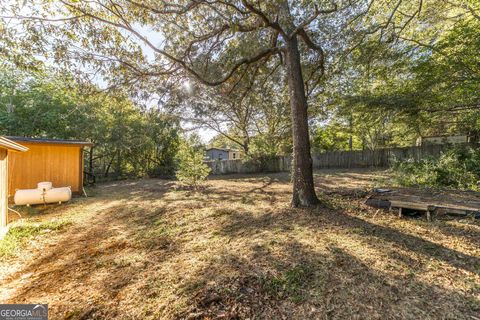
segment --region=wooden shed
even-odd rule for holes
[[[83,155],[83,149],[87,146],[92,146],[92,143],[78,140],[68,140],[20,137],[7,137],[7,138],[24,146],[28,147],[29,151],[25,153],[15,153],[11,155],[9,162],[9,176],[8,195],[12,197],[17,189],[29,189],[36,188],[38,182],[47,181],[52,182],[54,187],[63,187],[70,186],[73,193],[81,193],[83,186],[83,176],[84,172]]]
[[[7,226],[8,218],[8,191],[7,193],[9,182],[9,159],[17,152],[24,152],[28,150],[28,148],[23,146],[3,137],[0,137],[0,234],[2,229]]]

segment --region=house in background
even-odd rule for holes
[[[206,151],[206,157],[210,160],[234,160],[241,159],[241,153],[239,150],[224,148],[208,148]]]
[[[9,160],[15,152],[23,152],[28,151],[28,148],[3,137],[0,137],[0,239],[6,230],[6,228],[8,221],[8,196],[9,174]]]
[[[430,145],[453,144],[459,144],[473,142],[471,137],[467,135],[440,135],[436,136],[431,136],[419,137],[416,141],[416,145],[419,146]]]
[[[8,196],[14,196],[16,189],[27,189],[36,188],[37,183],[45,181],[52,182],[54,187],[65,187],[70,186],[73,193],[80,194],[83,190],[83,177],[84,173],[83,152],[84,147],[92,146],[92,143],[86,141],[38,138],[18,137],[7,137],[7,138],[24,146],[28,147],[29,151],[25,153],[14,153],[10,156],[8,172],[9,177],[8,190]]]

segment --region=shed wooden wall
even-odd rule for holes
[[[7,226],[8,208],[8,198],[7,194],[8,186],[7,178],[8,178],[8,150],[0,147],[0,228]]]
[[[73,192],[81,192],[83,181],[83,149],[79,146],[55,144],[35,143],[22,142],[23,145],[29,148],[29,152],[19,153],[11,153],[9,157],[9,166],[8,170],[9,176],[9,184],[8,188],[10,197],[14,195],[16,189],[29,189],[36,188],[38,182],[47,181],[51,181],[54,187],[60,187],[71,186]]]

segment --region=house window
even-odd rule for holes
[[[233,154],[233,159],[235,159],[236,158],[236,154],[234,152]]]
[[[219,153],[218,159],[221,160],[222,160],[222,158],[223,154],[221,153]]]

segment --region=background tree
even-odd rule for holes
[[[178,122],[165,114],[135,104],[121,92],[109,93],[101,92],[93,85],[76,83],[71,77],[46,70],[39,72],[23,72],[12,68],[0,67],[0,135],[6,135],[91,140],[94,144],[93,153],[87,152],[86,164],[88,172],[93,173],[99,178],[149,175],[154,176],[172,176],[174,172],[174,159],[178,143]]]
[[[315,116],[323,122],[322,126],[331,131],[330,124],[341,123],[343,127],[340,136],[348,129],[356,140],[363,142],[355,148],[371,148],[398,146],[410,146],[421,136],[451,134],[467,134],[476,137],[478,118],[478,69],[478,56],[470,56],[479,49],[478,4],[452,1],[426,1],[422,5],[418,20],[424,24],[423,28],[406,28],[401,33],[395,32],[389,41],[379,41],[374,37],[369,37],[353,49],[349,55],[338,61],[335,69],[324,82],[325,94],[315,98],[315,105],[320,105],[319,110],[315,110]]]
[[[197,189],[200,183],[204,181],[210,172],[210,168],[205,163],[205,152],[203,148],[199,143],[197,137],[194,136],[182,141],[178,150],[177,156],[178,166],[177,164],[176,176],[179,181],[187,185]]]

